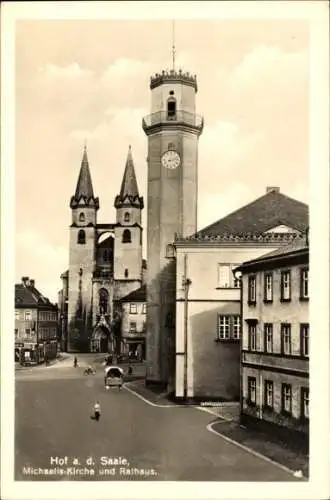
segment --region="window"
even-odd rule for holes
[[[237,268],[237,264],[218,264],[218,287],[221,288],[240,288],[240,280],[235,278],[232,271],[236,266]]]
[[[264,401],[264,405],[269,408],[273,408],[274,404],[274,392],[273,381],[265,380],[264,392],[264,396],[265,400]]]
[[[256,351],[257,349],[257,332],[256,328],[257,328],[256,324],[251,324],[251,322],[248,326],[248,340],[249,350],[252,351]]]
[[[273,351],[273,324],[269,323],[265,323],[264,326],[264,351],[268,353],[272,353]]]
[[[235,340],[240,338],[241,330],[241,320],[239,315],[218,315],[217,322],[217,340],[224,340],[233,339]]]
[[[125,212],[124,216],[124,220],[125,222],[129,222],[130,220],[130,216],[129,212]]]
[[[230,337],[230,316],[220,315],[218,315],[218,338],[221,339],[229,339]]]
[[[248,377],[248,403],[252,404],[256,404],[256,378],[254,377]]]
[[[25,321],[31,321],[32,319],[32,312],[30,311],[25,311]]]
[[[264,301],[267,302],[271,302],[273,299],[273,275],[270,273],[268,273],[264,275]]]
[[[78,235],[78,241],[77,239],[78,244],[84,244],[86,243],[86,239],[85,232],[84,230],[79,230]]]
[[[84,213],[80,213],[79,218],[79,222],[85,222],[85,217]]]
[[[301,388],[301,417],[307,419],[309,419],[309,389],[307,388]]]
[[[31,333],[31,330],[30,329],[26,329],[25,332],[26,336],[29,337],[30,337]]]
[[[291,414],[292,410],[292,389],[291,385],[287,384],[282,384],[282,412],[286,413]]]
[[[124,272],[125,279],[126,278],[128,278],[129,273],[127,267]]]
[[[130,333],[136,333],[136,324],[137,326],[136,322],[130,322]]]
[[[281,350],[283,355],[290,355],[291,353],[291,325],[289,324],[281,324],[281,345],[282,349]]]
[[[109,311],[109,295],[108,291],[104,288],[101,288],[99,291],[99,311],[101,315],[103,314],[107,314]]]
[[[124,243],[131,243],[131,231],[127,229],[126,228],[123,232],[122,241]]]
[[[289,271],[282,271],[281,274],[281,301],[287,301],[291,300],[291,272]]]
[[[255,304],[256,302],[256,277],[254,276],[249,276],[248,281],[248,303],[251,304]]]
[[[309,272],[308,268],[305,268],[300,270],[300,298],[301,300],[305,300],[309,298]]]
[[[147,305],[148,304],[144,303],[142,305],[142,313],[145,314],[146,314],[147,310]]]
[[[20,318],[20,311],[19,310],[15,310],[15,320],[19,320]]]
[[[109,262],[110,260],[111,255],[111,251],[109,249],[105,249],[103,252],[103,261],[105,262]]]
[[[133,303],[131,303],[130,306],[130,313],[132,314],[136,314],[137,312],[137,305]]]
[[[238,339],[239,339],[241,330],[241,319],[239,315],[235,315],[234,317],[233,315],[233,338]]]
[[[300,327],[300,348],[301,356],[308,357],[309,355],[309,324],[301,324]]]
[[[223,264],[218,266],[218,284],[220,288],[226,288],[230,286],[230,266],[228,265],[223,265]]]
[[[172,97],[168,99],[167,104],[167,119],[172,120],[170,119],[174,120],[176,117],[176,102],[175,98]]]
[[[19,336],[18,335],[18,330],[16,327],[14,331],[15,333],[15,337]]]

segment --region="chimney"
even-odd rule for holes
[[[29,285],[29,277],[22,277],[22,282],[25,287]]]
[[[35,280],[34,279],[30,279],[30,285],[31,287],[35,287]]]
[[[271,187],[266,187],[266,192],[267,194],[271,192],[275,192],[279,193],[280,192],[280,188],[279,187],[269,186]]]

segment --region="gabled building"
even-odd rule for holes
[[[293,241],[303,239],[308,223],[308,206],[281,193],[278,187],[267,188],[266,194],[189,237],[177,236],[174,243],[176,268],[176,321],[175,344],[170,358],[175,378],[171,388],[177,398],[201,400],[240,400],[240,339],[242,330],[240,296],[240,281],[234,278],[232,270],[247,260],[258,258],[268,252],[282,247]]]
[[[142,258],[142,231],[141,218],[144,205],[143,199],[139,194],[131,150],[129,146],[123,178],[119,194],[115,197],[116,221],[111,223],[98,223],[97,218],[99,207],[99,200],[94,194],[86,147],[84,151],[75,193],[70,202],[72,221],[70,228],[69,261],[69,270],[61,275],[63,286],[59,293],[60,317],[67,350],[72,352],[107,351],[120,353],[119,339],[113,335],[112,327],[115,305],[123,296],[141,287],[144,278],[146,264]]]
[[[58,320],[57,322],[58,311],[57,307],[48,300],[35,286],[35,280],[23,276],[21,284],[15,284],[15,361],[29,361],[37,363],[41,362],[46,358],[50,359],[56,357],[58,345]]]
[[[127,295],[120,300],[121,306],[121,354],[129,359],[144,360],[146,353],[146,316],[147,310],[146,285],[143,286]]]
[[[244,263],[236,271],[236,275],[241,274],[242,290],[242,328],[241,351],[241,420],[244,425],[251,425],[274,432],[285,440],[289,439],[307,444],[309,424],[309,251],[308,243],[303,239]]]

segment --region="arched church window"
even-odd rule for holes
[[[167,100],[167,119],[170,120],[175,120],[176,116],[176,102],[175,98],[171,97]]]
[[[109,296],[108,292],[105,288],[101,288],[99,291],[99,306],[100,314],[106,314],[108,313],[109,303]]]
[[[127,211],[124,215],[124,220],[125,222],[129,222],[130,218],[130,215]]]
[[[126,278],[128,278],[128,273],[129,275],[127,267],[124,272],[125,279]]]
[[[131,241],[131,231],[127,229],[126,228],[123,232],[122,241],[124,243],[130,243]]]
[[[84,230],[80,230],[78,233],[78,244],[84,244],[86,243],[86,239],[85,232]]]
[[[105,249],[103,253],[103,261],[105,262],[109,262],[110,260],[110,258],[111,254],[109,249]]]
[[[85,222],[85,215],[83,212],[79,214],[79,222]]]

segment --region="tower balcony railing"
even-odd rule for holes
[[[190,126],[199,130],[202,131],[204,125],[204,121],[202,116],[186,111],[181,110],[177,110],[174,114],[170,114],[166,111],[159,111],[149,115],[143,118],[142,123],[143,130],[147,130],[151,127],[159,125],[168,125],[173,124],[177,125],[181,124],[182,125]]]
[[[93,278],[103,278],[108,279],[113,277],[113,270],[111,269],[96,269],[93,273]]]

